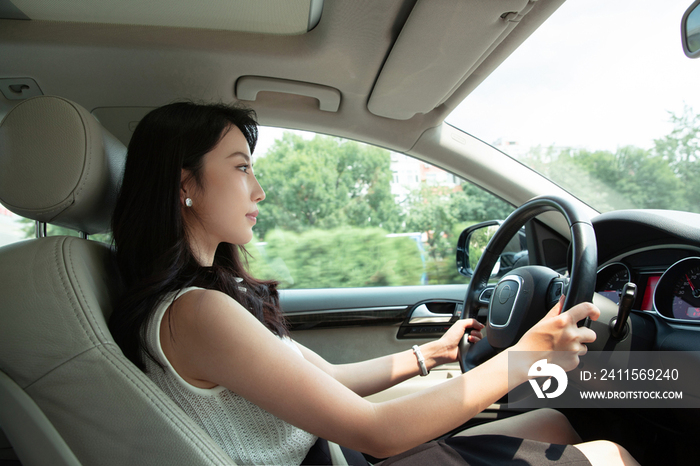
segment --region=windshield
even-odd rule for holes
[[[691,0],[568,0],[447,118],[447,122],[488,143],[544,175],[600,212],[628,208],[660,208],[700,212],[700,60],[689,60],[681,50],[680,21]]]

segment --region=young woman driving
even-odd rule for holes
[[[375,405],[363,398],[421,373],[415,353],[411,350],[368,361],[335,366],[289,338],[279,306],[275,282],[257,280],[246,272],[243,245],[251,240],[260,202],[266,197],[252,170],[251,155],[256,145],[257,129],[253,111],[221,105],[175,103],[152,111],[139,123],[130,142],[125,174],[112,223],[117,259],[127,290],[110,320],[110,327],[123,352],[140,367],[204,429],[238,464],[298,464],[318,461],[317,437],[400,464],[431,463],[479,464],[521,459],[534,464],[616,464],[636,464],[625,450],[610,442],[598,441],[571,446],[581,440],[562,415],[552,410],[541,410],[467,430],[462,435],[438,442],[429,441],[457,428],[508,392],[507,350],[469,372],[420,393]],[[511,349],[540,355],[568,354],[559,364],[572,370],[596,334],[589,329],[576,327],[576,322],[587,317],[596,319],[600,311],[587,302],[561,313],[561,302]],[[456,322],[442,338],[419,347],[428,369],[457,360],[457,344],[466,331],[473,342],[480,340],[481,324],[471,319]]]

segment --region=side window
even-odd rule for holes
[[[454,248],[461,231],[469,225],[489,219],[503,219],[513,210],[511,206],[485,191],[437,167],[402,154],[341,138],[261,127],[259,143],[254,155],[254,171],[266,193],[266,198],[259,206],[260,213],[254,230],[256,238],[246,247],[251,254],[250,269],[256,277],[279,280],[281,288],[333,288],[466,283],[467,279],[458,273],[455,264]]]
[[[29,237],[26,232],[27,226],[22,221],[23,219],[9,211],[4,206],[0,205],[0,247],[16,242]],[[31,237],[34,236],[32,223],[32,230]]]
[[[0,205],[0,247],[25,239],[35,238],[35,221],[19,216],[6,209],[4,206]],[[60,235],[73,236],[79,236],[79,232],[58,226],[49,224],[47,227],[47,236],[56,236]],[[99,241],[110,245],[112,240],[111,232],[89,235],[90,240]]]

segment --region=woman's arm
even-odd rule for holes
[[[305,358],[360,396],[367,396],[379,392],[420,374],[420,368],[415,355],[412,350],[408,350],[394,354],[369,360],[354,363],[334,365],[328,362],[316,353],[296,342]],[[480,340],[481,335],[480,330],[485,326],[474,319],[465,319],[457,322],[438,340],[432,341],[420,346],[428,370],[443,364],[457,361],[458,354],[457,349],[460,339],[467,329],[471,328],[469,340],[472,344]]]
[[[467,373],[419,393],[382,403],[374,404],[360,397],[318,367],[293,352],[238,303],[225,294],[210,290],[194,290],[179,298],[170,309],[171,325],[161,325],[161,341],[170,341],[163,349],[176,370],[188,380],[196,380],[204,386],[208,384],[222,385],[284,420],[318,436],[379,457],[391,456],[425,442],[461,425],[504,395],[508,390],[508,355],[506,351]],[[573,352],[569,366],[575,367],[583,342],[594,340],[595,335],[589,328],[576,328],[576,321],[586,317],[597,318],[598,312],[594,305],[580,305],[561,315],[550,314],[526,334],[514,349],[543,351],[564,350]],[[526,380],[527,367],[510,376],[522,381]]]

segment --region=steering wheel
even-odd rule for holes
[[[497,284],[488,303],[488,318],[486,326],[486,336],[474,345],[469,344],[466,333],[459,344],[459,360],[462,373],[470,370],[500,351],[515,344],[525,332],[541,319],[561,294],[565,292],[566,296],[563,309],[567,310],[579,303],[592,300],[595,287],[597,267],[597,248],[594,230],[588,216],[578,207],[567,199],[554,196],[540,196],[532,199],[514,211],[499,228],[486,247],[475,269],[466,295],[462,318],[476,318],[479,310],[485,303],[482,293],[487,289],[490,276],[499,257],[512,237],[530,220],[540,214],[549,211],[559,211],[566,219],[570,228],[573,250],[570,279],[566,279],[550,268],[539,266],[526,266],[509,271]]]

